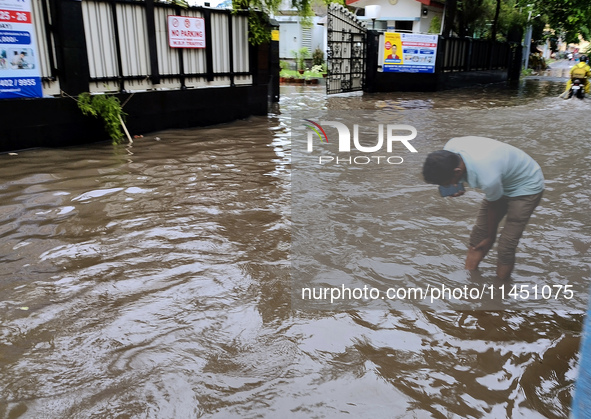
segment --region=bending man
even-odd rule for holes
[[[486,194],[478,213],[477,219],[471,233],[466,261],[466,269],[475,270],[495,242],[499,223],[506,216],[505,225],[500,235],[498,247],[497,276],[502,279],[508,279],[514,267],[516,249],[529,218],[540,201],[544,190],[544,178],[540,166],[526,153],[515,147],[489,138],[470,136],[451,139],[442,149],[429,154],[423,166],[423,175],[426,182],[445,186],[466,182],[469,186],[480,189]],[[464,192],[459,192],[453,196],[460,196]]]

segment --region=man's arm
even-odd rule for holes
[[[487,217],[487,230],[488,236],[474,247],[469,247],[466,259],[465,268],[469,270],[476,270],[483,259],[494,243],[496,237],[497,221],[498,217],[500,200],[495,201],[487,201],[491,204],[488,206]]]

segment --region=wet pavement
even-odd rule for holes
[[[563,60],[559,60],[551,62],[546,70],[538,71],[533,71],[532,75],[522,78],[525,80],[541,80],[567,83],[566,82],[570,76],[570,70],[572,66],[576,64],[575,60],[571,61],[562,59]]]

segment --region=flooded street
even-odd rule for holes
[[[370,307],[342,310],[294,309],[290,250],[292,243],[292,114],[332,112],[382,118],[416,126],[419,135],[412,143],[420,152],[405,156],[406,170],[379,171],[376,179],[390,187],[361,191],[350,207],[334,209],[347,228],[333,230],[335,247],[318,253],[316,261],[347,275],[364,277],[373,284],[387,285],[393,263],[409,281],[429,280],[462,281],[466,243],[482,194],[473,190],[457,200],[441,199],[432,185],[423,184],[420,171],[425,156],[455,136],[478,135],[491,137],[520,147],[541,164],[546,180],[546,192],[518,247],[515,280],[586,285],[589,279],[590,213],[589,101],[561,100],[562,82],[529,80],[514,87],[499,85],[432,93],[394,93],[325,97],[323,87],[282,86],[281,101],[269,115],[212,127],[147,133],[128,147],[103,144],[56,150],[28,150],[0,157],[0,418],[9,418],[501,418],[567,418],[577,369],[578,349],[588,295],[578,291],[571,305],[503,305],[498,311],[467,306],[463,310]],[[482,263],[482,281],[492,281],[495,251]],[[327,198],[344,194],[339,183],[323,182]]]

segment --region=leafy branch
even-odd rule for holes
[[[88,115],[101,118],[104,122],[105,129],[111,138],[114,144],[120,144],[124,136],[122,128],[126,131],[127,138],[129,138],[123,119],[126,115],[123,111],[120,101],[117,97],[108,95],[92,95],[88,92],[84,92],[79,95],[77,100],[78,106],[84,115]]]

